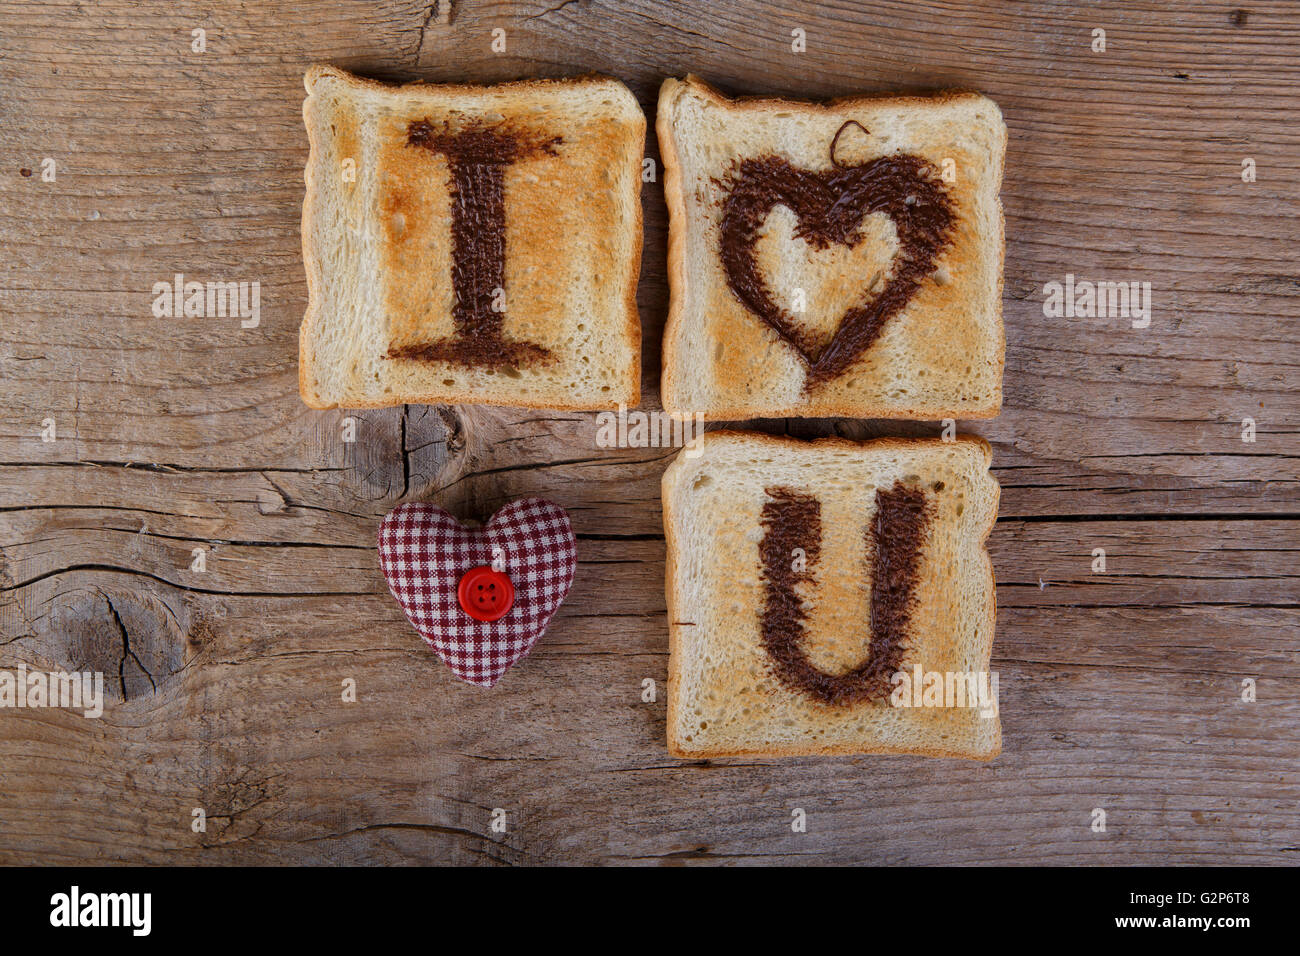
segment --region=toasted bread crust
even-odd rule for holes
[[[996,398],[983,405],[966,404],[957,409],[940,404],[914,404],[906,406],[873,405],[866,408],[861,401],[819,399],[812,410],[807,402],[757,407],[753,404],[714,402],[703,408],[688,407],[677,399],[681,389],[675,350],[690,347],[681,342],[691,272],[685,259],[688,216],[684,198],[683,168],[672,115],[674,97],[689,90],[730,111],[762,113],[774,110],[815,115],[832,114],[856,107],[923,108],[987,99],[978,92],[960,89],[943,90],[932,94],[865,94],[839,97],[825,101],[808,101],[769,96],[728,97],[697,76],[689,74],[682,80],[667,78],[662,85],[655,126],[664,166],[664,193],[669,212],[669,231],[667,265],[670,299],[661,355],[661,388],[663,407],[675,418],[687,418],[699,412],[708,421],[729,421],[760,417],[860,417],[919,420],[964,419],[992,419],[1000,413],[1002,401],[1000,386]],[[997,223],[996,316],[992,316],[996,338],[997,378],[1000,384],[1005,369],[1005,329],[1002,319],[1005,255],[1005,215],[1000,201],[996,211]],[[1005,170],[1005,148],[1000,152],[996,178],[1001,183]]]
[[[631,205],[630,269],[620,294],[622,319],[618,335],[630,350],[633,359],[618,366],[608,399],[565,401],[521,395],[519,388],[494,394],[478,389],[439,386],[435,389],[412,389],[380,397],[351,396],[335,401],[317,393],[311,386],[310,373],[320,359],[313,348],[322,294],[314,277],[319,272],[311,228],[318,196],[315,167],[321,146],[313,120],[316,86],[323,78],[338,82],[353,90],[380,93],[398,101],[411,93],[480,94],[486,90],[518,95],[586,87],[615,86],[631,99],[631,95],[619,80],[593,73],[567,78],[533,78],[485,86],[474,84],[428,84],[421,82],[394,85],[357,76],[327,64],[314,64],[304,74],[305,99],[303,109],[311,155],[304,173],[306,192],[303,206],[302,231],[304,261],[308,279],[308,306],[300,330],[299,361],[299,391],[304,403],[313,408],[377,408],[408,404],[478,404],[560,410],[603,410],[639,406],[641,395],[641,329],[636,300],[643,243],[643,212],[640,200],[640,163],[644,149],[636,150],[628,172],[637,192]],[[645,118],[637,106],[640,123],[639,138],[644,142]]]
[[[825,745],[803,744],[766,745],[749,748],[688,747],[677,735],[680,713],[681,665],[684,657],[679,640],[679,609],[676,599],[678,571],[676,558],[679,548],[672,493],[685,463],[684,453],[679,453],[663,474],[661,485],[666,553],[665,586],[670,653],[666,729],[668,754],[679,759],[694,760],[743,756],[778,757],[866,754],[905,754],[990,761],[1001,753],[1001,733],[997,735],[996,746],[985,752],[923,746],[858,745],[850,743]],[[894,449],[909,450],[950,443],[940,439],[908,439],[888,437],[859,441],[835,437],[807,440],[729,429],[706,432],[692,444],[700,451],[715,444],[732,443],[769,446],[775,452],[793,449],[838,448],[861,451]],[[977,650],[977,657],[989,661],[996,618],[996,590],[993,566],[985,544],[996,522],[1000,487],[990,475],[993,498],[989,519],[978,532],[987,583],[986,641]],[[954,441],[979,449],[986,463],[991,462],[992,446],[980,436],[958,435]]]

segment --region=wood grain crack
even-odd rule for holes
[[[125,669],[128,658],[134,662],[149,681],[153,692],[157,693],[157,686],[152,675],[132,649],[128,632],[115,606],[107,594],[100,592],[104,599],[111,616],[118,630],[122,644],[123,655],[120,661],[118,674],[122,699],[125,702],[129,700],[125,677]]]

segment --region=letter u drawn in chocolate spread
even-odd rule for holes
[[[794,349],[806,367],[805,392],[845,372],[877,340],[885,325],[915,296],[949,244],[956,219],[954,203],[935,166],[920,156],[901,153],[884,156],[859,166],[843,166],[834,157],[835,144],[846,127],[857,124],[851,120],[842,125],[830,145],[832,168],[822,173],[798,167],[781,157],[770,154],[737,162],[721,184],[727,191],[720,220],[720,256],[729,287],[737,299]],[[798,321],[774,300],[754,254],[759,233],[772,209],[785,205],[797,217],[797,234],[816,249],[826,249],[833,243],[852,248],[862,240],[861,225],[865,217],[876,212],[889,216],[895,224],[899,246],[883,289],[845,310],[830,341],[821,346]]]
[[[871,559],[870,642],[866,658],[846,673],[834,675],[817,668],[803,648],[807,610],[795,586],[812,587],[821,549],[821,508],[818,498],[783,487],[768,487],[760,518],[764,532],[759,549],[766,598],[760,622],[761,640],[779,681],[821,703],[837,705],[867,700],[883,700],[889,695],[891,675],[900,669],[909,634],[924,541],[927,537],[930,511],[924,491],[897,482],[892,489],[876,491],[876,511],[865,543]],[[795,549],[802,549],[804,559],[796,571]]]
[[[506,224],[504,177],[506,167],[529,156],[554,155],[562,137],[541,138],[503,126],[491,127],[471,125],[456,132],[436,126],[427,119],[409,123],[406,144],[446,156],[451,178],[452,281],[455,300],[453,310],[455,336],[434,342],[390,348],[387,358],[450,362],[473,367],[510,367],[547,357],[547,350],[534,342],[505,339],[502,329],[504,315],[498,301],[505,282]]]

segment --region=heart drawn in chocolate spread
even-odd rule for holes
[[[933,164],[912,154],[895,154],[858,166],[839,165],[821,173],[797,167],[774,154],[742,161],[731,172],[721,218],[721,255],[729,286],[740,301],[795,349],[807,366],[806,390],[840,375],[874,343],[888,321],[909,303],[949,243],[955,216],[952,200]],[[755,243],[770,212],[780,204],[794,212],[798,225],[796,234],[815,249],[827,249],[833,243],[852,248],[862,239],[861,227],[867,215],[882,213],[894,220],[899,244],[884,285],[874,296],[869,293],[843,313],[829,342],[821,347],[795,317],[775,302],[755,257]]]

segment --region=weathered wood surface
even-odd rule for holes
[[[1300,202],[1300,15],[1286,4],[1067,5],[733,2],[371,3],[150,4],[104,0],[93,5],[0,2],[0,356],[6,411],[0,418],[0,667],[92,667],[110,674],[109,705],[99,721],[61,710],[0,711],[0,862],[459,862],[1296,863],[1300,840],[1300,662],[1297,657],[1299,279],[1294,258]],[[993,441],[1003,512],[990,544],[1000,584],[994,663],[1001,675],[1005,752],[988,766],[913,757],[679,762],[665,755],[662,684],[667,664],[658,483],[667,452],[597,448],[593,415],[415,407],[359,414],[358,442],[340,442],[341,413],[308,411],[297,398],[296,337],[305,297],[298,228],[306,143],[300,119],[302,69],[317,59],[388,79],[495,79],[601,70],[626,80],[651,114],[661,78],[693,71],[733,92],[823,97],[863,90],[975,87],[995,97],[1007,115],[1006,411],[969,429]],[[533,492],[569,507],[581,542],[577,583],[542,644],[491,693],[455,683],[405,624],[378,571],[372,542],[380,515],[402,500],[435,500],[470,518]],[[1151,282],[1153,323],[1043,317],[1042,287],[1067,275]],[[191,279],[261,282],[262,321],[153,318],[151,285],[180,271]],[[662,190],[645,188],[646,239],[640,296],[646,407],[655,408],[666,291]],[[936,423],[759,422],[797,434],[936,433]],[[188,571],[194,547],[209,548],[206,573]],[[642,679],[660,682],[658,703],[641,702]],[[794,807],[808,811],[808,833],[790,832]],[[507,30],[507,53],[490,52],[493,27]],[[1239,700],[1245,677],[1258,679],[1258,702]],[[1107,573],[1091,572],[1093,547],[1107,549]],[[191,832],[192,808],[207,810],[207,833]],[[507,833],[490,831],[492,809],[507,810]],[[361,699],[344,705],[340,683],[351,676]],[[1090,830],[1093,808],[1107,809],[1107,833]],[[193,29],[207,30],[207,52],[190,52]],[[1257,442],[1240,440],[1244,417],[1257,420]],[[807,52],[790,52],[793,29],[806,30]],[[1241,181],[1245,157],[1257,161],[1258,181]],[[57,181],[41,181],[43,158],[56,160]],[[1090,50],[1094,27],[1107,33],[1105,53]],[[55,420],[58,440],[41,442],[43,420]]]

